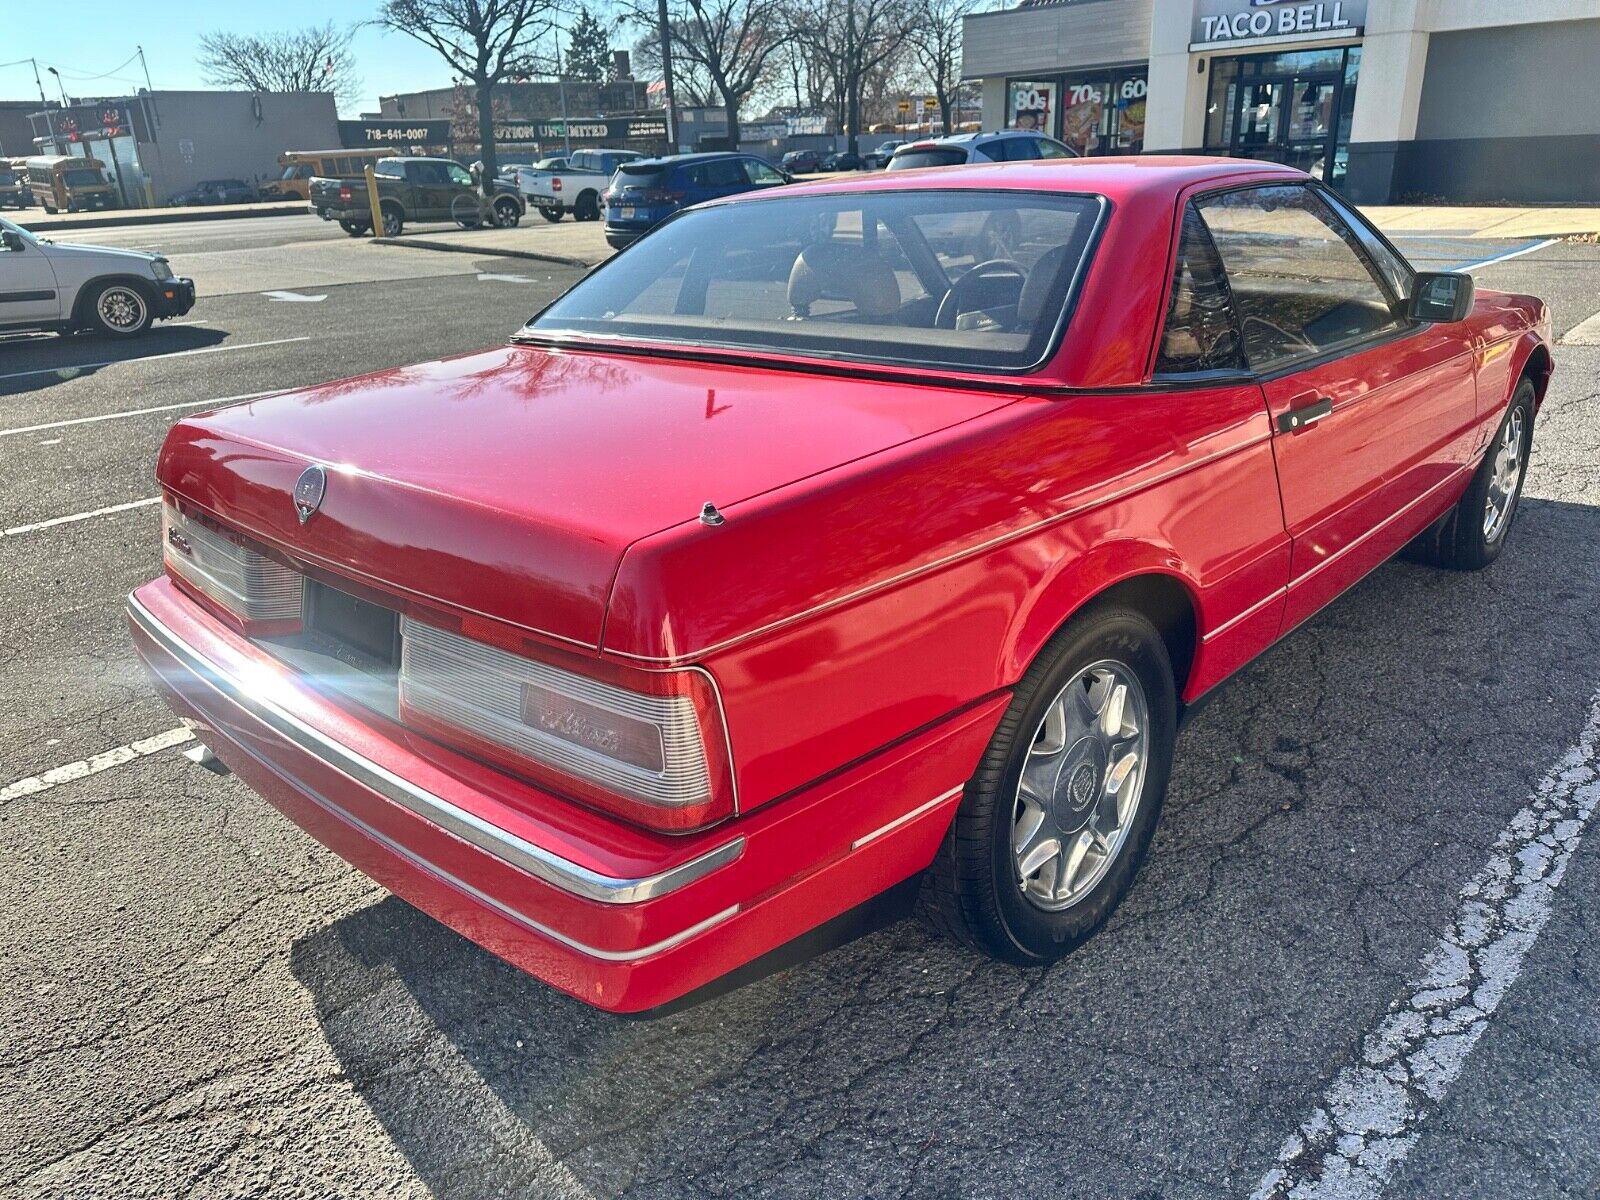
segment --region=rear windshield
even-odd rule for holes
[[[953,148],[932,148],[924,150],[908,151],[895,154],[891,160],[889,170],[904,170],[917,168],[959,165],[967,162],[967,155],[964,150]]]
[[[620,167],[614,182],[619,187],[648,187],[657,185],[663,182],[668,172],[668,168],[659,164],[623,163]]]
[[[919,190],[807,196],[797,195],[687,210],[599,269],[534,318],[526,334],[656,341],[692,346],[803,354],[960,369],[1025,369],[1043,361],[1062,326],[1103,203],[1098,197],[1020,192]]]

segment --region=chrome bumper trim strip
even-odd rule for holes
[[[409,811],[518,870],[574,895],[608,904],[636,903],[673,892],[738,859],[746,841],[740,836],[693,859],[658,874],[636,878],[610,877],[575,863],[500,828],[401,777],[325,735],[221,670],[180,639],[131,595],[126,606],[131,619],[158,645],[216,690],[299,748]],[[452,881],[456,887],[469,888],[460,881]],[[345,819],[357,820],[338,808]],[[442,876],[443,872],[430,865],[429,869]],[[565,941],[551,930],[549,936]]]

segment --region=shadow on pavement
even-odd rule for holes
[[[156,326],[143,336],[125,341],[79,334],[65,335],[36,335],[0,339],[0,396],[15,395],[42,390],[70,379],[92,375],[106,367],[125,362],[155,360],[173,354],[216,346],[230,336],[226,330],[197,326]]]
[[[987,962],[905,920],[873,929],[726,993],[656,1020],[632,1021],[595,1012],[548,989],[390,897],[296,944],[291,961],[345,1075],[435,1196],[454,1198],[507,1195],[1062,1196],[1246,1194],[1328,1076],[1409,977],[1502,826],[1581,725],[1600,670],[1572,633],[1600,625],[1600,509],[1527,498],[1505,555],[1489,572],[1461,575],[1392,562],[1237,678],[1183,736],[1166,812],[1141,877],[1106,929],[1054,969],[1022,970]]]

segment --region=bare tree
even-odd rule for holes
[[[721,102],[714,85],[700,63],[686,62],[674,56],[674,87],[678,105],[693,107],[713,107]],[[652,32],[641,38],[633,47],[630,55],[635,78],[658,79],[663,77],[659,39],[652,26]],[[672,40],[675,46],[678,39],[675,33]]]
[[[702,72],[712,85],[725,110],[730,146],[737,147],[740,138],[739,109],[743,102],[763,84],[774,61],[774,54],[790,34],[782,0],[675,0],[669,8],[669,26],[677,86],[682,87],[678,74],[686,67]],[[656,5],[629,0],[630,17],[640,24],[653,25],[657,16]]]
[[[939,107],[944,133],[954,133],[952,111],[960,81],[962,35],[964,17],[976,8],[979,0],[916,0],[915,14],[908,35],[908,41],[917,62],[930,83]]]
[[[843,109],[841,115],[851,153],[859,152],[863,95],[869,81],[902,50],[913,17],[909,0],[797,0],[795,34],[812,47],[830,77]]]
[[[255,35],[216,32],[201,35],[198,64],[206,84],[262,92],[326,92],[345,102],[359,95],[360,81],[353,71],[354,60],[350,48],[355,28],[340,30],[331,21],[324,26]]]
[[[555,0],[383,0],[378,19],[379,25],[411,37],[439,53],[455,72],[474,85],[482,170],[480,185],[486,198],[491,192],[498,168],[494,135],[494,88],[511,78],[535,73],[535,45],[554,28]]]

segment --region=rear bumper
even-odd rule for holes
[[[807,791],[711,830],[679,838],[624,827],[448,752],[377,717],[335,705],[160,580],[136,590],[127,605],[135,647],[170,704],[240,778],[326,846],[401,897],[500,957],[581,1000],[610,1011],[638,1012],[676,999],[921,870],[930,862],[1008,697],[989,698]]]

